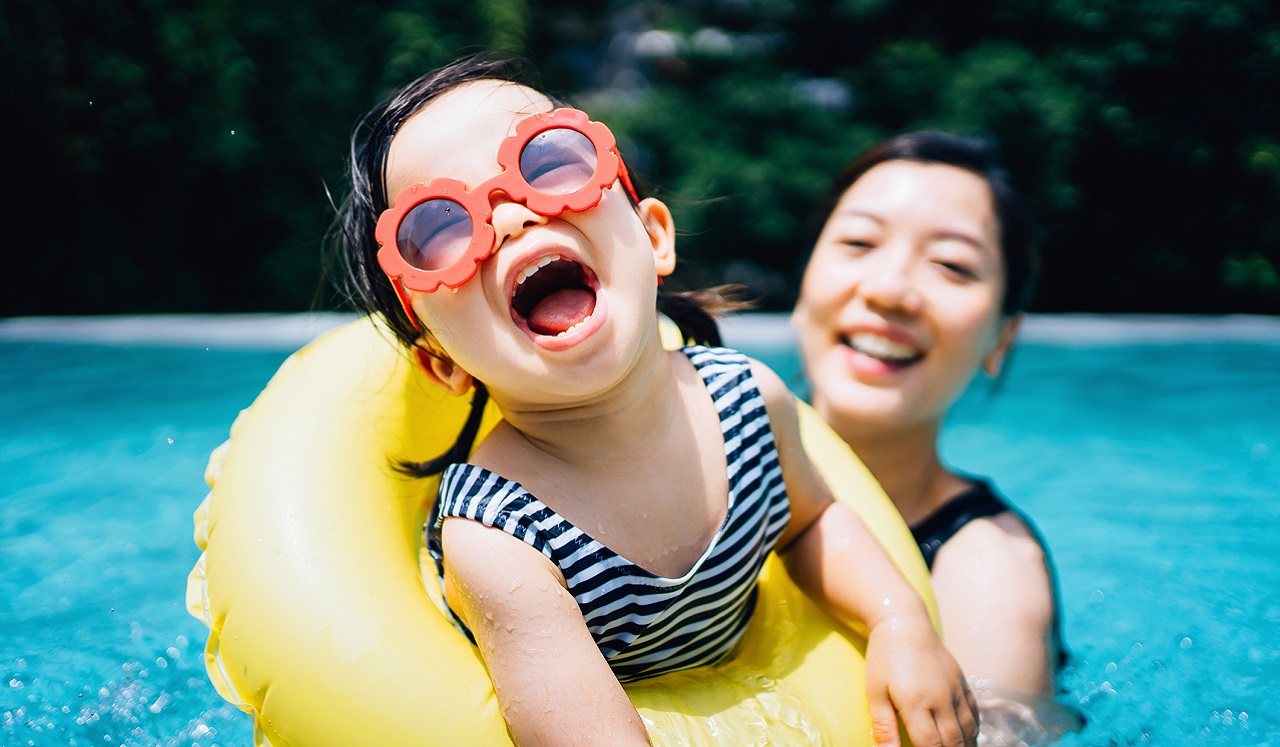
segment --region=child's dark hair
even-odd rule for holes
[[[343,298],[359,312],[381,316],[400,344],[422,356],[435,354],[421,345],[423,331],[407,316],[395,288],[378,265],[375,229],[379,216],[389,207],[386,180],[386,168],[392,140],[405,122],[437,98],[463,84],[484,80],[499,80],[535,88],[528,66],[518,59],[484,54],[461,59],[415,80],[362,116],[352,133],[350,151],[350,193],[339,209],[326,241],[328,250],[327,274]],[[713,312],[734,308],[713,290],[687,293],[658,293],[657,308],[675,322],[685,340],[710,345],[722,344]],[[477,382],[468,423],[452,448],[433,461],[401,464],[404,471],[419,477],[438,473],[450,463],[465,460],[473,444],[487,396],[484,384]]]
[[[1033,294],[1039,270],[1038,229],[1010,173],[1000,162],[997,146],[994,141],[935,131],[915,131],[897,135],[865,151],[846,166],[833,182],[819,207],[816,224],[819,228],[828,219],[846,190],[874,166],[890,161],[905,160],[954,166],[974,173],[986,182],[990,191],[999,228],[1000,246],[1005,265],[1005,285],[1001,311],[1007,317],[1027,308]]]

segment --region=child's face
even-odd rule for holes
[[[479,265],[477,274],[454,291],[443,287],[433,293],[410,293],[412,305],[429,336],[427,343],[452,365],[485,382],[499,403],[509,407],[573,401],[601,392],[626,372],[645,342],[656,334],[653,318],[657,275],[670,273],[674,261],[670,215],[660,202],[645,199],[637,210],[617,182],[594,208],[552,217],[541,215],[501,193],[492,196],[492,223],[497,240],[493,254]],[[499,174],[498,147],[526,115],[554,110],[553,102],[534,90],[511,83],[485,80],[466,84],[444,94],[408,120],[392,140],[387,169],[388,198],[409,186],[448,176],[472,188]]]

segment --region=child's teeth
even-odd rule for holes
[[[537,266],[531,266],[521,271],[517,277],[517,285],[520,285],[542,268],[553,262],[561,259],[560,255],[549,255],[538,262]]]
[[[556,337],[565,337],[574,333],[591,319],[590,314],[589,316],[577,323],[576,323],[562,332],[557,334]]]

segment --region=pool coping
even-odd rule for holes
[[[356,318],[354,314],[341,312],[304,312],[300,313],[197,314],[12,317],[0,319],[0,342],[47,342],[231,349],[293,349],[326,331]],[[1026,317],[1020,335],[1021,342],[1067,345],[1119,345],[1191,342],[1280,342],[1280,317],[1253,315],[1169,315],[1033,314]],[[732,346],[735,340],[748,340],[754,345],[793,345],[795,336],[785,313],[748,313],[720,320],[725,339]]]

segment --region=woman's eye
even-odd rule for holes
[[[935,260],[935,265],[941,268],[947,273],[961,279],[972,280],[978,279],[977,271],[967,263],[941,260]]]
[[[872,240],[864,238],[845,238],[838,241],[840,245],[850,251],[857,253],[868,251],[874,248],[875,244]]]

